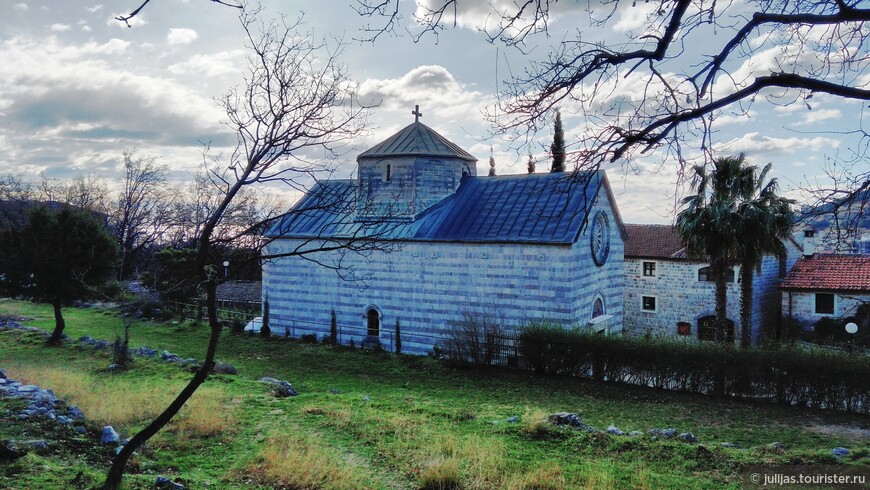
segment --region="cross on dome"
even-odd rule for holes
[[[419,111],[419,105],[415,105],[415,110],[411,112],[414,116],[415,114],[415,123],[419,122],[419,118],[422,117],[423,114]]]

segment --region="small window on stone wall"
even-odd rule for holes
[[[643,264],[643,277],[656,277],[656,263],[652,262],[644,261]]]
[[[657,298],[653,296],[642,296],[642,311],[649,312],[653,312],[657,311]]]
[[[389,164],[388,163],[386,167],[385,180],[386,182],[390,182],[391,180],[391,165]]]
[[[709,267],[704,267],[698,270],[698,281],[704,281],[713,282],[714,280]],[[734,268],[729,268],[727,272],[726,281],[732,284],[735,280],[735,272]]]
[[[681,336],[687,336],[691,335],[691,324],[688,322],[681,322],[676,323],[677,329],[677,334]]]
[[[834,314],[835,308],[835,301],[833,293],[815,293],[815,314],[826,314],[830,315]]]

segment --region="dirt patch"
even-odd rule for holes
[[[807,427],[806,431],[813,433],[822,435],[843,436],[856,440],[870,440],[870,428],[863,428],[850,426],[836,425],[814,425]]]

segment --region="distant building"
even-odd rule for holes
[[[713,341],[715,332],[715,285],[709,273],[709,264],[705,261],[688,258],[680,237],[671,225],[626,224],[624,309],[624,330],[630,335],[648,335],[681,336]],[[786,241],[787,255],[782,258],[767,256],[763,259],[760,273],[756,273],[753,280],[754,289],[752,339],[755,344],[766,336],[775,336],[779,318],[780,295],[779,283],[800,255],[800,247],[792,238]],[[739,266],[733,266],[728,276],[727,297],[727,316],[729,321],[728,340],[739,339],[740,305]]]
[[[341,327],[343,342],[379,339],[384,348],[392,348],[394,324],[401,322],[403,351],[423,353],[444,342],[449,330],[467,315],[489,316],[511,330],[534,320],[545,320],[568,326],[595,324],[597,329],[620,328],[623,317],[623,226],[604,172],[527,174],[477,178],[475,158],[418,120],[358,157],[358,179],[324,181],[313,188],[289,213],[265,234],[270,241],[264,253],[280,254],[328,243],[340,243],[380,228],[378,239],[392,248],[364,254],[319,251],[316,256],[277,258],[263,265],[263,297],[270,301],[270,322],[273,333],[328,335],[332,311]],[[360,281],[351,281],[309,259],[340,266],[345,275]]]
[[[810,253],[800,258],[788,274],[782,284],[782,315],[792,319],[805,330],[810,330],[819,319],[827,317],[844,319],[854,315],[860,304],[870,302],[870,255],[863,254],[855,255],[814,254]]]

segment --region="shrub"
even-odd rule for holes
[[[300,338],[301,342],[303,343],[312,344],[316,344],[317,342],[317,338],[316,334],[312,333],[310,334],[303,334]]]
[[[501,343],[504,337],[504,332],[499,320],[488,313],[474,313],[466,311],[463,315],[463,320],[452,322],[444,348],[444,352],[447,358],[455,362],[468,363],[479,366],[485,366],[492,365],[498,358]]]
[[[732,346],[705,342],[687,342],[678,340],[607,337],[579,330],[567,330],[550,325],[539,324],[526,326],[520,334],[520,350],[524,367],[539,373],[564,374],[621,383],[708,394],[720,387],[725,395],[750,398],[774,398],[780,403],[870,413],[870,364],[865,357],[820,350],[808,350],[789,345],[738,349]]]

